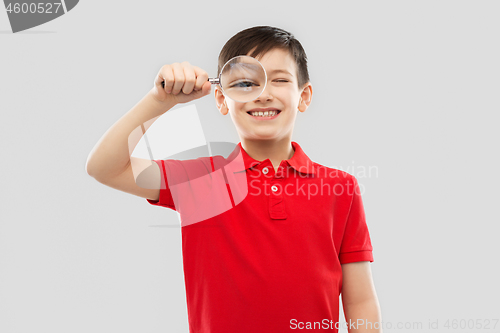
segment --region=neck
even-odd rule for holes
[[[261,161],[268,159],[270,160],[275,169],[279,166],[282,160],[288,160],[294,155],[294,151],[292,147],[290,137],[285,139],[276,141],[263,140],[259,140],[241,139],[241,145],[248,155],[256,160]]]

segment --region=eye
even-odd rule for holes
[[[277,79],[273,81],[277,82],[290,82],[288,80],[284,79]]]
[[[233,83],[228,87],[233,88],[247,88],[253,86],[258,86],[258,84],[256,84],[250,81],[240,81]]]

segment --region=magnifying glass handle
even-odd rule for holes
[[[220,78],[208,78],[208,80],[206,81],[208,81],[212,84],[220,84]],[[164,87],[164,81],[162,81],[162,84],[161,82],[163,89]]]

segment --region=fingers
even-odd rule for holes
[[[174,81],[173,86],[171,92],[172,94],[176,95],[180,92],[183,87],[185,82],[185,78],[184,71],[183,69],[179,63],[175,63],[171,65],[174,77]]]
[[[207,72],[200,68],[192,65],[188,62],[182,62],[165,65],[161,68],[155,79],[155,83],[158,99],[163,100],[170,98],[167,96],[177,95],[175,101],[182,103],[205,96],[210,93],[211,88],[211,84],[208,80],[208,76]]]
[[[212,84],[209,81],[208,83],[208,78],[207,81],[206,79],[202,85],[202,95],[204,96],[209,94],[210,93]]]
[[[171,65],[164,65],[160,70],[158,74],[155,79],[155,84],[158,89],[159,90],[163,90],[168,94],[172,93],[171,92],[174,81],[174,76],[173,71],[171,67]]]
[[[189,63],[186,62],[181,64],[183,68],[184,72],[184,76],[185,80],[184,84],[182,88],[182,92],[185,94],[189,94],[192,92],[195,85],[196,78],[194,69],[193,68]]]
[[[208,80],[208,76],[207,72],[196,66],[191,65],[187,61],[182,63],[175,63],[163,66],[154,84],[160,85],[161,84],[166,93],[171,93],[176,95],[182,91],[185,94],[190,94],[193,90],[197,91],[201,90],[204,83]],[[161,82],[163,79],[163,85]]]
[[[203,86],[208,80],[208,76],[207,72],[196,66],[194,66],[193,68],[196,76],[196,81],[194,86],[194,90],[199,91],[197,90],[201,90]]]

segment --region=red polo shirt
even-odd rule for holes
[[[222,180],[225,187],[210,185],[210,189],[217,188],[218,202],[227,201],[213,209],[206,220],[202,215],[184,224],[183,213],[189,221],[192,210],[183,208],[181,214],[182,251],[190,333],[267,333],[292,332],[302,328],[314,327],[306,331],[337,332],[335,325],[339,319],[339,297],[342,285],[342,273],[341,264],[359,261],[373,261],[371,243],[358,184],[355,177],[343,171],[323,166],[310,160],[298,143],[291,141],[295,154],[288,160],[283,160],[276,173],[270,160],[258,161],[249,156],[239,143],[227,159],[217,156],[184,161],[174,160],[155,160],[162,172],[162,184],[171,184],[169,176],[182,177],[185,183],[207,184],[206,177],[212,182]],[[181,205],[189,208],[189,195],[196,201],[195,194],[181,191],[173,195],[170,186],[161,186],[159,201],[147,200],[150,204],[166,207],[174,210]],[[245,196],[238,198],[238,193],[245,193],[231,180],[234,175],[244,175],[248,191]],[[207,199],[214,196],[207,193],[202,194]],[[201,169],[210,171],[202,177]],[[243,164],[234,163],[240,156]],[[223,169],[222,175],[214,175]]]

